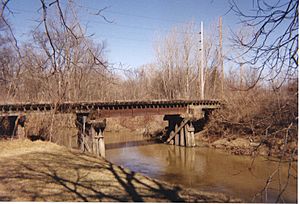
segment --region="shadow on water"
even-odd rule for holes
[[[150,145],[158,143],[156,142],[158,141],[151,139],[148,139],[144,140],[138,140],[126,142],[124,142],[110,143],[105,145],[106,150],[122,148],[135,147]]]

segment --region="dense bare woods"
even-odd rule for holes
[[[75,10],[70,3],[70,10],[62,15],[55,14],[62,12],[57,0],[56,6],[43,7],[43,19],[40,25],[29,34],[32,38],[31,42],[24,43],[16,49],[12,46],[12,34],[5,32],[7,28],[6,24],[1,24],[3,31],[1,34],[1,51],[3,54],[1,56],[2,67],[1,72],[1,100],[5,102],[12,101],[25,101],[29,102],[38,101],[49,101],[53,102],[64,101],[93,100],[100,100],[105,98],[105,90],[112,77],[106,64],[104,53],[105,45],[101,43],[96,44],[86,36],[84,30],[77,20]],[[4,15],[1,19],[5,19]]]

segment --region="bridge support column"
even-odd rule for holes
[[[90,130],[90,134],[92,141],[92,153],[98,156],[99,155],[98,152],[98,145],[96,132],[94,128],[92,126]]]
[[[97,132],[93,126],[91,128],[92,144],[92,153],[96,155],[97,156],[105,157],[105,148],[104,137],[101,130],[99,130],[98,134]]]
[[[98,140],[99,150],[100,156],[105,158],[105,149],[104,134],[103,136],[101,129],[98,135],[99,139]]]
[[[25,139],[26,135],[25,127],[25,123],[26,117],[22,115],[20,115],[16,118],[14,130],[14,134],[16,135],[18,139]]]
[[[180,131],[180,146],[185,146],[185,139],[184,128],[181,128]]]
[[[190,146],[193,147],[195,146],[195,135],[194,131],[195,133],[195,129],[192,124],[193,123],[191,123],[188,129],[189,135],[190,139],[189,137]]]
[[[190,147],[191,146],[190,141],[190,137],[189,124],[188,123],[184,126],[185,134],[186,147]]]
[[[190,123],[190,125],[187,124],[188,139],[187,139],[189,142],[189,147],[195,147],[196,143],[195,145],[195,128],[194,128],[192,123]]]
[[[174,138],[170,140],[169,143],[169,144],[174,145],[175,143]],[[174,135],[174,131],[172,130],[170,133],[170,135]]]
[[[88,145],[88,138],[89,134],[87,134],[86,130],[86,126],[87,116],[85,115],[77,115],[76,124],[76,125],[78,129],[78,135],[77,140],[78,148],[83,152],[88,151],[89,153],[90,149]]]
[[[194,133],[195,129],[192,124],[190,120],[191,119],[186,118],[184,119],[179,121],[173,126],[169,125],[169,128],[174,128],[174,130],[171,130],[169,136],[169,137],[166,142],[172,145],[183,146],[190,147],[194,147],[195,145],[195,138]]]
[[[175,143],[175,145],[179,146],[180,142],[179,144],[180,140],[180,136],[178,132],[179,132],[178,129],[178,124],[175,125],[175,130],[176,134],[174,139]]]
[[[85,150],[85,141],[86,143],[85,138],[86,122],[86,118],[88,117],[84,116],[82,118],[82,129],[80,135],[81,136],[80,141],[81,139],[80,144],[80,148],[83,153]]]
[[[106,126],[106,119],[91,120],[89,115],[87,114],[78,114],[77,117],[77,126],[79,130],[78,137],[78,148],[83,152],[87,151],[97,156],[105,157],[105,148],[104,135],[103,133]]]
[[[24,127],[19,124],[17,126],[17,132],[16,132],[18,140],[19,139],[25,139],[26,135],[25,131],[25,127]]]

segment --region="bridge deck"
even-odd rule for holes
[[[221,104],[218,100],[174,100],[170,101],[164,100],[159,101],[125,101],[103,102],[67,102],[55,104],[53,103],[26,103],[4,104],[0,104],[0,116],[10,115],[14,115],[31,112],[37,112],[54,111],[62,113],[83,113],[96,112],[101,117],[129,116],[146,115],[174,114],[178,114],[185,113],[188,105],[195,105],[202,106],[203,109],[212,109],[219,108]]]

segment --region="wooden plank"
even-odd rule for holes
[[[82,144],[81,145],[81,149],[84,153],[85,149],[85,145],[86,141],[85,140],[85,136],[86,122],[86,116],[83,116],[82,119],[82,127],[81,140]]]
[[[171,140],[169,137],[170,140],[166,142],[172,145],[174,145],[174,139],[172,138]],[[174,131],[172,130],[170,133],[170,135],[174,135]]]
[[[177,130],[177,131],[174,132],[174,131],[170,133],[170,135],[167,141],[168,144],[173,138],[174,138],[176,134],[179,134],[177,133],[181,130],[180,129],[184,127],[185,125],[189,120],[188,119],[184,119],[183,121]]]
[[[175,127],[175,132],[177,132],[177,134],[176,134],[174,139],[175,143],[175,145],[179,146],[180,135],[179,134],[180,131],[178,131],[178,124],[176,124]]]
[[[185,131],[185,135],[186,147],[190,147],[191,145],[190,134],[189,129],[189,125],[187,122],[185,126],[184,125]]]
[[[17,133],[17,138],[20,139],[25,139],[25,128],[18,124],[17,125],[17,131],[16,129]]]
[[[101,157],[105,158],[105,145],[104,136],[101,130],[100,131],[98,137],[99,135],[99,152]]]
[[[181,128],[180,131],[180,146],[185,146],[185,141],[184,132],[184,128]]]
[[[95,138],[96,134],[96,132],[94,128],[92,126],[91,128],[91,135],[90,135],[92,139],[92,153],[95,154],[96,154],[96,147],[97,139]]]
[[[195,130],[192,124],[191,124],[189,129],[190,135],[190,143],[192,147],[195,147],[195,136],[194,132]]]

